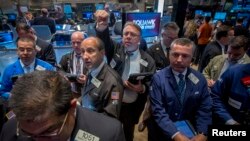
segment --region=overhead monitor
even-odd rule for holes
[[[18,14],[12,13],[6,13],[8,14],[4,14],[8,17],[8,21],[16,21],[17,15]]]
[[[115,19],[121,19],[121,12],[119,11],[113,11],[111,12],[115,14],[113,15],[117,18]]]
[[[104,4],[102,3],[97,3],[99,4],[95,4],[96,11],[97,10],[103,10],[104,8]]]
[[[206,17],[208,16],[211,17],[211,12],[203,12],[203,16]]]
[[[142,31],[142,37],[151,37],[158,36],[159,34],[160,25],[161,13],[142,12],[141,12],[138,12],[134,13],[126,13],[126,21],[131,21],[137,24],[141,27]]]
[[[93,12],[82,12],[82,16],[84,20],[85,19],[89,20],[93,19]]]
[[[195,15],[203,15],[203,10],[195,10]]]
[[[241,18],[242,20],[243,18],[243,26],[246,27],[247,27],[248,23],[248,22],[250,19],[250,13],[238,13],[237,15],[237,19]]]
[[[72,9],[71,4],[64,4],[64,13],[72,13]]]
[[[213,19],[213,23],[214,23],[219,20],[223,21],[224,22],[226,18],[227,13],[225,12],[216,12]]]

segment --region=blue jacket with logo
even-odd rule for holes
[[[202,74],[188,67],[185,77],[186,88],[185,90],[183,103],[180,103],[177,96],[178,90],[178,86],[174,75],[172,71],[171,67],[166,67],[158,72],[153,76],[152,83],[152,87],[150,90],[150,98],[152,109],[152,113],[155,121],[158,126],[163,131],[164,137],[161,138],[167,137],[171,138],[178,130],[174,123],[174,122],[182,120],[189,120],[192,124],[197,132],[202,132],[206,134],[208,127],[212,122],[212,118],[211,111],[212,103],[207,84],[206,80]]]
[[[20,63],[20,62],[19,58],[17,61],[12,64],[8,65],[4,71],[2,78],[2,81],[0,83],[0,96],[3,96],[4,93],[9,92],[11,91],[13,83],[12,78],[14,76],[24,75],[24,71]],[[39,70],[40,67],[40,69],[49,70],[54,70],[54,67],[48,63],[41,60],[40,59],[36,59],[35,62],[35,66],[34,70]]]

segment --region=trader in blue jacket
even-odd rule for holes
[[[36,47],[35,39],[33,36],[27,35],[23,35],[18,37],[16,44],[17,44],[17,52],[19,59],[15,62],[12,64],[11,64],[5,69],[2,77],[2,81],[0,83],[0,97],[6,100],[8,100],[10,96],[10,92],[14,83],[14,77],[17,77],[26,73],[28,73],[37,70],[54,70],[53,66],[50,64],[41,60],[36,58],[36,52],[37,54]]]
[[[227,70],[215,84],[213,88],[211,90],[211,95],[213,102],[213,120],[214,124],[221,124],[232,125],[245,124],[249,125],[250,123],[250,65],[249,63],[247,64],[240,64],[231,68]]]
[[[195,47],[192,41],[188,39],[184,38],[180,38],[173,41],[170,47],[170,66],[163,69],[158,72],[153,76],[152,83],[150,91],[150,99],[153,118],[152,116],[148,124],[149,137],[149,141],[165,141],[170,140],[179,141],[188,140],[205,141],[207,133],[208,127],[211,123],[211,111],[212,103],[207,84],[206,80],[202,74],[189,67],[192,59]],[[185,132],[176,127],[175,121],[190,121],[196,133],[192,136],[188,136]]]

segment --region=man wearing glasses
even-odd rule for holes
[[[140,41],[141,37],[141,28],[136,24],[132,22],[127,22],[124,26],[122,33],[123,33],[122,40],[122,44],[116,42],[110,39],[108,27],[108,13],[104,10],[99,10],[95,13],[96,21],[96,25],[97,35],[105,44],[106,51],[106,55],[110,63],[109,63],[112,68],[116,70],[123,80],[124,91],[120,117],[121,122],[122,121],[126,139],[128,141],[133,141],[133,136],[135,124],[137,124],[140,116],[143,110],[146,100],[150,82],[145,82],[140,81],[136,84],[128,81],[129,75],[133,73],[151,72],[151,73],[155,72],[155,63],[151,56],[139,48]]]
[[[32,35],[26,34],[28,35],[23,35],[18,38],[16,43],[17,45],[17,52],[19,59],[15,62],[14,63],[9,65],[4,71],[2,78],[2,80],[0,83],[0,96],[6,100],[8,100],[10,96],[10,92],[13,86],[15,80],[14,79],[14,78],[24,74],[27,73],[29,73],[38,70],[54,70],[53,66],[48,63],[36,58],[36,56],[37,52],[35,48],[36,44],[35,45],[35,40]]]
[[[18,140],[23,141],[29,141],[33,140],[40,141],[81,141],[87,140],[100,141],[125,141],[123,130],[120,122],[113,118],[88,110],[77,105],[77,100],[72,96],[70,83],[62,76],[58,72],[46,71],[40,71],[24,75],[18,79],[12,91],[11,90],[12,96],[9,103],[12,110],[15,115],[15,118],[11,118],[4,126],[0,136],[0,141],[14,141]]]
[[[18,36],[26,35],[28,34],[34,37],[35,38],[36,48],[37,53],[36,56],[37,58],[47,62],[54,66],[56,65],[56,57],[55,52],[53,48],[52,44],[51,44],[36,36],[35,30],[31,27],[25,23],[18,23],[16,27],[16,29]]]
[[[157,70],[159,70],[169,65],[169,59],[170,45],[172,42],[174,40],[178,38],[179,29],[178,25],[174,22],[170,22],[166,24],[165,24],[162,29],[161,32],[161,39],[159,43],[153,45],[149,48],[148,48],[147,52],[155,61]]]
[[[72,33],[71,38],[71,43],[73,51],[62,56],[62,57],[59,63],[59,70],[60,70],[66,73],[77,75],[83,74],[84,63],[81,56],[81,48],[80,50],[81,43],[84,39],[84,36],[82,32],[78,31]],[[79,95],[81,92],[82,85],[76,82],[74,83],[72,83],[72,89],[75,93]]]

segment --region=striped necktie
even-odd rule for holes
[[[122,76],[122,78],[123,80],[127,80],[129,78],[130,66],[130,57],[134,54],[131,52],[126,52],[125,63],[124,70]]]
[[[79,74],[77,75],[81,74],[81,65],[80,61],[81,57],[80,55],[76,55],[76,74]]]
[[[185,84],[184,75],[180,73],[178,76],[179,78],[178,86],[179,94],[178,92],[178,97],[181,103],[183,102],[184,94],[184,90]]]

